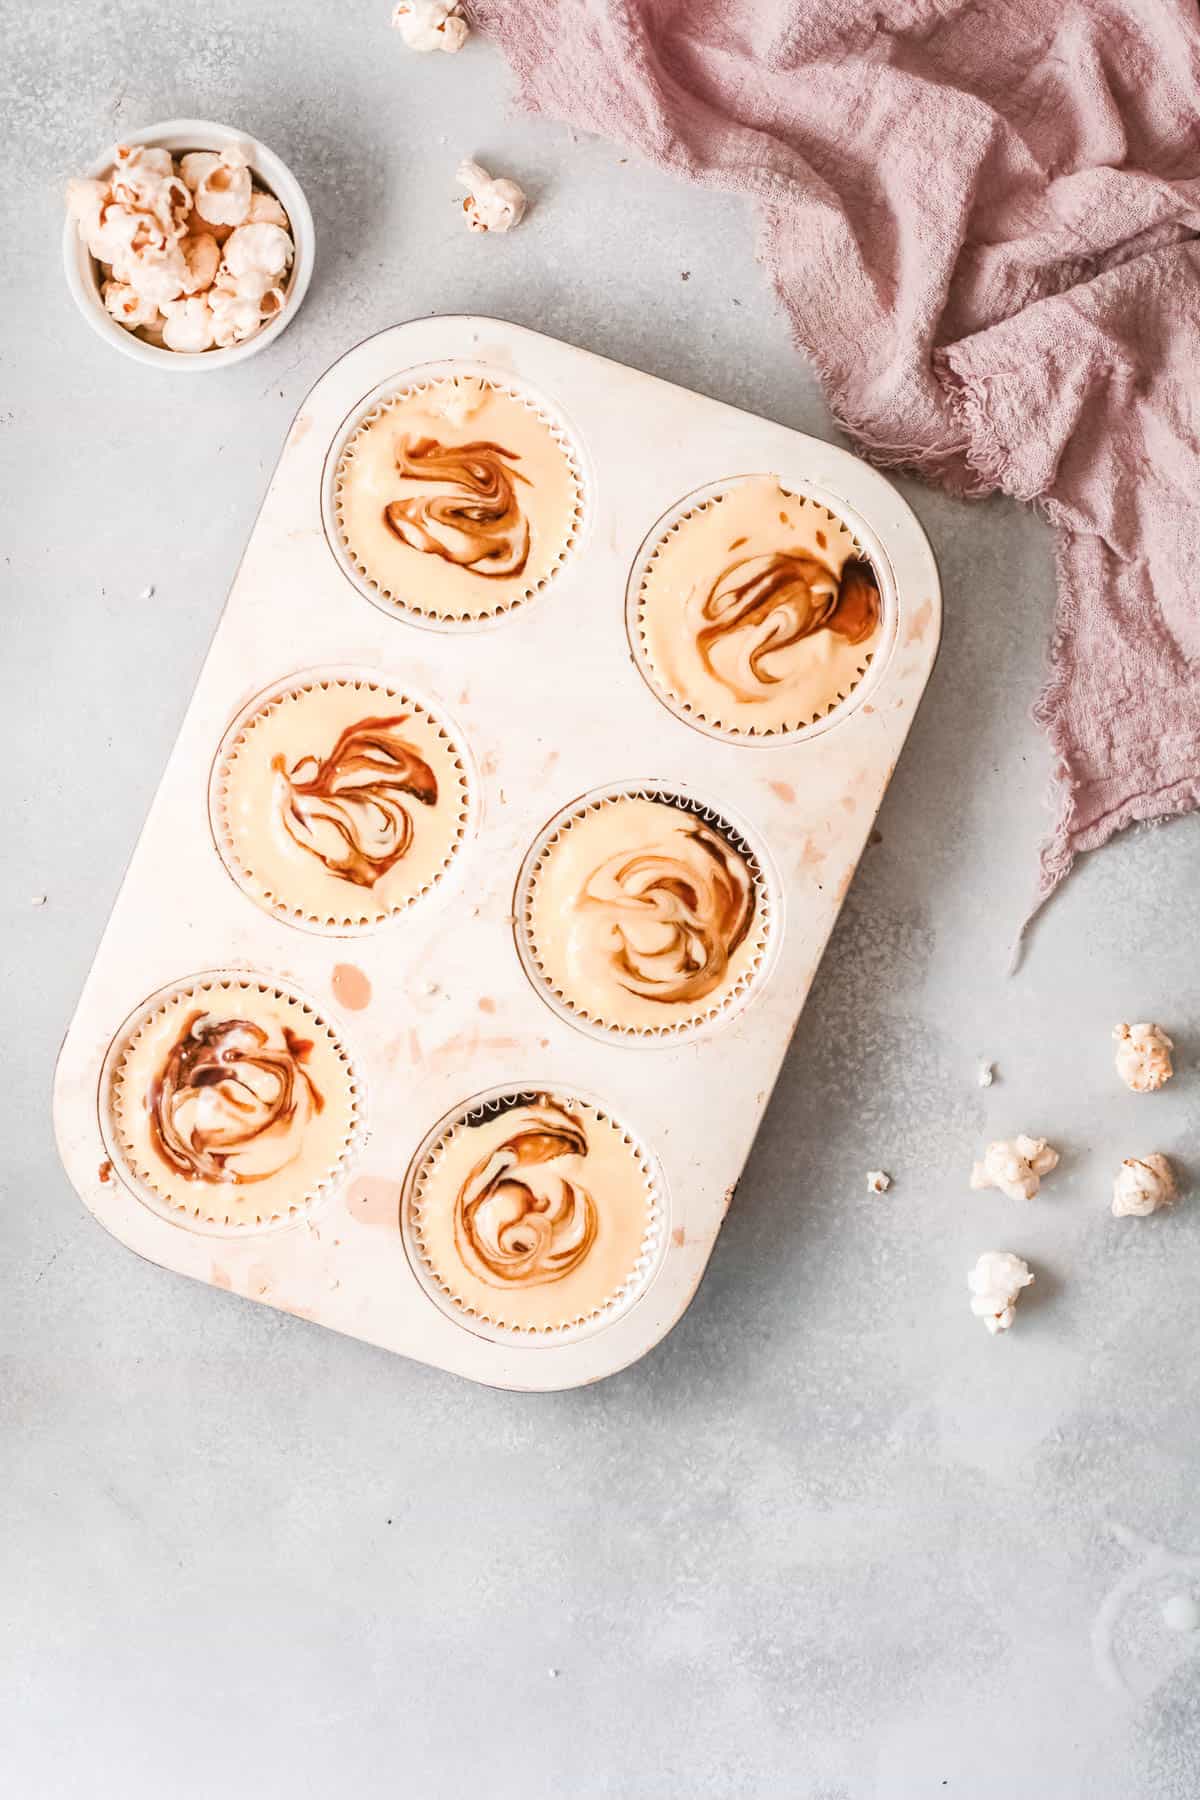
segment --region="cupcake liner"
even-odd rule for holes
[[[453,732],[434,709],[401,688],[361,671],[315,671],[293,677],[251,703],[228,730],[214,762],[209,793],[210,824],[217,849],[233,881],[260,907],[295,927],[339,937],[371,932],[399,917],[446,878],[462,849],[469,831],[473,798],[465,757]],[[387,793],[395,813],[394,832],[373,859],[360,855],[353,810],[341,831],[322,826],[323,847],[343,869],[335,873],[322,855],[299,848],[305,832],[280,835],[278,774],[271,748],[285,741],[286,708],[302,709],[311,696],[312,733],[291,741],[283,767],[294,771],[299,742],[310,778],[355,721],[403,719],[391,732],[412,758],[412,766],[392,771]],[[432,815],[425,800],[431,776],[438,792]],[[338,804],[364,791],[351,785],[338,793]],[[341,708],[335,703],[342,694],[356,696],[355,707]],[[246,820],[239,823],[243,787],[248,795]],[[346,744],[346,757],[361,756],[362,745]],[[371,807],[366,823],[376,826],[381,815]],[[323,811],[328,797],[314,802]]]
[[[342,568],[363,595],[387,611],[436,628],[476,628],[498,620],[532,600],[562,573],[580,537],[585,511],[585,486],[580,457],[565,425],[539,397],[487,370],[468,363],[455,364],[390,385],[359,412],[332,447],[327,465],[325,516],[327,538]],[[370,430],[405,402],[466,379],[476,382],[515,403],[540,422],[560,453],[569,491],[561,543],[547,562],[539,554],[537,574],[523,584],[516,577],[501,590],[482,582],[477,594],[465,591],[461,601],[433,597],[421,587],[435,586],[414,566],[410,591],[398,591],[369,566],[369,560],[353,542],[345,516],[346,477]]]
[[[765,850],[757,845],[745,828],[694,796],[667,786],[628,784],[598,790],[558,814],[539,835],[526,858],[518,881],[515,931],[519,957],[528,976],[548,1004],[568,1022],[594,1036],[650,1045],[671,1043],[722,1027],[740,1012],[760,988],[769,971],[782,926],[780,891]],[[751,880],[753,908],[749,929],[738,950],[739,967],[731,980],[724,980],[707,995],[698,996],[688,1013],[673,1012],[660,1023],[645,1015],[636,996],[610,995],[608,1004],[570,991],[569,983],[539,939],[535,905],[537,888],[560,847],[582,822],[629,801],[654,801],[696,818],[726,842],[742,859]],[[659,1002],[646,1002],[646,1014]]]
[[[122,1181],[145,1205],[169,1221],[202,1233],[240,1236],[278,1229],[295,1223],[341,1183],[357,1149],[363,1127],[363,1084],[337,1034],[312,1004],[290,986],[259,975],[216,972],[164,987],[133,1014],[111,1043],[101,1076],[100,1117],[107,1152]],[[199,1109],[218,1090],[210,1075],[216,1066],[231,1071],[226,1078],[238,1090],[232,1128],[228,1115],[209,1124],[210,1145],[202,1143]],[[205,1079],[187,1080],[187,1067],[171,1076],[167,1059],[184,1042],[199,1049]],[[221,1028],[236,1022],[259,1026],[266,1034],[262,1042],[223,1039]],[[247,1096],[255,1093],[256,1080],[267,1118],[257,1131],[248,1131]],[[272,1102],[285,1079],[293,1104],[272,1118]],[[182,1102],[180,1111],[164,1103],[168,1088]],[[206,1027],[215,1035],[206,1046],[202,1037]]]
[[[668,1205],[659,1164],[637,1137],[598,1102],[554,1085],[494,1089],[461,1105],[437,1124],[420,1147],[408,1171],[401,1208],[402,1233],[410,1263],[422,1287],[440,1310],[468,1329],[495,1342],[560,1343],[593,1333],[621,1317],[647,1290],[660,1265],[667,1239]],[[546,1155],[545,1138],[557,1131],[577,1180],[562,1182],[572,1198],[562,1248],[549,1236],[535,1253],[546,1267],[557,1258],[559,1273],[548,1273],[508,1292],[477,1277],[464,1259],[479,1255],[464,1243],[472,1204],[486,1188],[487,1170],[510,1191],[521,1182],[511,1148],[523,1136],[538,1135],[538,1146],[529,1159],[534,1179],[555,1186],[554,1157]],[[612,1188],[637,1182],[638,1216],[622,1218]],[[588,1190],[589,1155],[608,1192],[595,1201]],[[591,1257],[602,1259],[591,1278],[612,1274],[595,1295],[586,1291]],[[555,1216],[553,1205],[532,1204],[528,1215],[539,1220]],[[580,1158],[571,1155],[580,1131],[588,1152]],[[467,1135],[476,1128],[486,1135],[476,1142]]]
[[[782,496],[811,512],[818,555],[823,555],[826,536],[841,536],[847,555],[869,563],[879,588],[883,607],[880,631],[869,649],[865,647],[850,667],[841,669],[831,689],[814,704],[798,705],[784,719],[761,724],[740,711],[736,695],[723,699],[711,691],[702,699],[656,663],[647,622],[654,573],[664,554],[686,530],[690,522],[720,507],[759,476],[722,481],[683,501],[648,537],[631,574],[627,598],[628,629],[635,662],[651,690],[678,718],[713,737],[733,742],[779,744],[812,736],[851,713],[859,705],[882,668],[894,631],[894,604],[890,572],[878,551],[865,545],[851,520],[814,491],[780,485]]]

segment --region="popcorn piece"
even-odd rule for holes
[[[526,195],[516,183],[506,178],[493,179],[478,163],[466,158],[456,171],[456,181],[469,190],[463,208],[468,225],[472,230],[480,232],[495,231],[504,233],[520,222],[526,208]]]
[[[167,150],[144,146],[119,146],[110,181],[112,197],[117,204],[144,217],[148,224],[152,220],[161,236],[157,241],[164,243],[185,233],[192,206],[192,196],[186,184],[175,172],[171,153]]]
[[[398,31],[409,49],[423,53],[435,51],[457,52],[469,36],[469,27],[459,8],[459,0],[398,0],[391,17],[392,27]]]
[[[970,1304],[973,1315],[982,1319],[989,1333],[993,1335],[1010,1328],[1014,1321],[1016,1303],[1022,1289],[1034,1282],[1034,1276],[1024,1260],[1009,1252],[986,1252],[980,1256],[967,1278],[972,1297]]]
[[[208,152],[189,153],[180,160],[184,180],[193,193],[196,213],[208,224],[236,227],[248,220],[253,196],[252,179],[245,154],[235,146],[219,154]]]
[[[81,236],[87,243],[100,231],[102,210],[109,197],[108,185],[101,180],[89,178],[70,178],[66,185],[66,201],[68,216],[75,222]]]
[[[486,385],[481,378],[470,376],[453,376],[449,382],[441,384],[436,391],[437,396],[433,403],[433,410],[455,425],[460,426],[481,406],[486,393]]]
[[[1177,1188],[1172,1167],[1166,1156],[1160,1153],[1152,1153],[1143,1159],[1125,1159],[1114,1181],[1112,1211],[1114,1217],[1147,1216],[1172,1203],[1177,1197]]]
[[[1113,1028],[1113,1038],[1117,1047],[1115,1057],[1117,1072],[1128,1087],[1136,1092],[1150,1092],[1161,1088],[1174,1074],[1170,1052],[1175,1045],[1158,1024],[1144,1022],[1131,1025],[1123,1023]]]
[[[251,203],[251,182],[249,170],[243,166],[231,166],[223,162],[201,181],[195,196],[195,211],[208,224],[236,227],[247,221]]]
[[[166,240],[156,222],[112,201],[104,184],[87,181],[68,182],[67,202],[69,215],[74,218],[80,235],[92,255],[101,261],[111,263],[117,255],[129,250],[136,240],[141,244],[151,242],[160,245]]]
[[[101,291],[106,309],[117,322],[131,330],[156,324],[159,318],[158,305],[139,294],[128,284],[112,280],[103,283]]]
[[[979,1086],[983,1088],[991,1087],[995,1078],[995,1065],[990,1062],[981,1062],[978,1069],[977,1080]]]
[[[115,191],[119,184],[132,192],[137,192],[140,182],[152,177],[166,178],[174,174],[174,166],[171,152],[163,148],[141,145],[118,145],[115,151],[112,184]]]
[[[1013,1141],[996,1141],[987,1146],[983,1160],[974,1164],[969,1183],[973,1190],[997,1188],[1013,1199],[1032,1199],[1039,1191],[1041,1177],[1053,1170],[1059,1162],[1059,1153],[1050,1147],[1044,1138],[1035,1139],[1020,1133]]]
[[[195,192],[203,178],[220,164],[221,159],[218,153],[210,151],[187,152],[180,158],[180,175],[191,192]]]
[[[868,1171],[866,1179],[868,1191],[877,1194],[886,1192],[892,1184],[890,1176],[882,1170]]]
[[[290,224],[287,214],[279,201],[273,195],[261,190],[255,190],[252,195],[246,223],[268,223],[276,225],[285,231],[290,231]]]
[[[242,298],[252,300],[261,306],[267,294],[273,290],[282,293],[275,276],[262,269],[251,268],[239,276],[234,276],[225,263],[218,273],[217,287],[236,294]]]
[[[211,287],[216,277],[221,257],[220,249],[214,237],[206,232],[183,238],[180,245],[188,271],[184,284],[184,293],[188,295],[198,294]]]
[[[279,226],[265,222],[243,225],[234,230],[225,243],[223,267],[237,284],[254,276],[277,277],[284,273],[292,261],[294,248],[290,235]]]
[[[206,298],[199,295],[167,303],[162,308],[164,316],[163,340],[168,349],[185,353],[198,353],[211,348],[214,342],[213,316]]]
[[[236,287],[222,284],[214,287],[208,295],[213,324],[214,341],[219,348],[226,348],[250,338],[259,328],[263,319],[262,303],[257,293],[244,294]]]
[[[134,288],[139,295],[163,309],[167,303],[183,296],[190,277],[188,264],[179,241],[159,247],[149,247],[139,251],[130,249],[115,257],[112,264],[113,277]]]

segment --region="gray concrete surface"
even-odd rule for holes
[[[1200,1330],[1197,1313],[1200,1193],[1167,1218],[1117,1224],[1106,1215],[1110,1173],[1125,1154],[1194,1145],[1199,1112],[1198,821],[1128,836],[1083,867],[1041,925],[1022,974],[1005,979],[1009,940],[1030,889],[1048,759],[1026,713],[1041,676],[1052,598],[1051,543],[1039,521],[1007,504],[958,505],[906,484],[942,562],[949,611],[942,657],[701,1292],[670,1340],[638,1367],[592,1390],[536,1399],[482,1390],[161,1272],[131,1256],[86,1216],[57,1164],[47,1109],[52,1062],[291,415],[326,363],[364,334],[423,311],[472,309],[506,316],[819,434],[831,423],[754,263],[751,225],[739,202],[663,180],[609,146],[512,115],[506,69],[481,41],[457,58],[409,59],[387,27],[388,4],[5,4],[4,334],[0,378],[5,543],[2,1191],[0,1789],[14,1800],[547,1797],[1191,1800],[1200,1789],[1200,1641],[1166,1629],[1161,1602],[1200,1583]],[[308,187],[319,231],[319,268],[302,317],[269,353],[240,370],[182,383],[131,367],[92,337],[72,311],[59,265],[59,183],[123,128],[187,112],[243,124],[282,151]],[[1030,1207],[966,1192],[965,1173],[982,1139],[1043,1129],[1065,1148],[1063,1170]],[[453,165],[467,151],[521,178],[535,210],[509,241],[472,239],[454,211]],[[1180,1039],[1181,1075],[1165,1095],[1139,1101],[1115,1087],[1107,1032],[1129,1016],[1159,1017]],[[988,1246],[1024,1252],[1039,1276],[1010,1338],[992,1342],[967,1312],[966,1268]],[[896,1177],[886,1198],[867,1197],[863,1171],[880,1164]],[[992,1091],[974,1085],[980,1055],[1000,1065]],[[1131,1533],[1194,1560],[1171,1567]]]

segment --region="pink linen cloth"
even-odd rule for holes
[[[1074,858],[1129,823],[1200,805],[1200,242],[1200,14],[1194,0],[737,0],[470,0],[473,20],[497,39],[516,73],[523,105],[630,144],[661,167],[756,200],[763,260],[840,422],[875,462],[911,466],[963,495],[1003,492],[1041,505],[1057,532],[1058,600],[1047,685],[1035,709],[1053,748],[1057,820],[1041,859],[1039,902],[1068,871]]]

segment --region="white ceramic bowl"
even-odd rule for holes
[[[173,351],[147,343],[109,316],[101,298],[99,269],[70,218],[65,221],[63,245],[67,283],[82,314],[95,331],[118,350],[137,361],[166,370],[197,372],[226,367],[255,355],[272,343],[289,325],[301,305],[311,277],[315,252],[315,235],[311,213],[301,186],[286,165],[265,145],[239,131],[207,120],[173,120],[124,135],[122,143],[165,147],[177,155],[193,150],[222,151],[236,144],[247,153],[255,182],[278,198],[289,218],[296,253],[286,285],[287,301],[276,317],[243,343],[193,354]],[[115,145],[83,172],[90,177],[104,176],[115,164]]]

